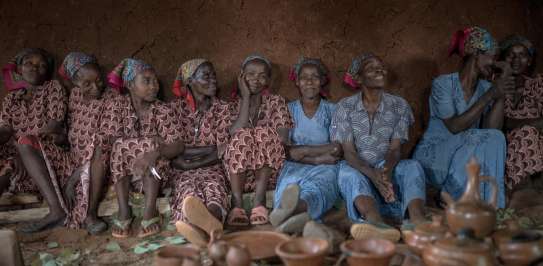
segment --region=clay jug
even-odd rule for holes
[[[471,158],[466,167],[468,177],[466,189],[464,193],[456,203],[448,193],[442,191],[442,196],[447,204],[446,216],[449,229],[452,233],[457,234],[462,229],[469,228],[473,229],[476,237],[481,239],[487,236],[494,230],[496,223],[497,187],[496,180],[492,177],[479,175],[480,167],[475,158]],[[481,201],[479,188],[482,181],[487,181],[491,186],[492,190],[490,202]]]
[[[417,225],[413,231],[408,231],[402,232],[405,242],[412,251],[421,256],[423,251],[426,246],[431,244],[440,239],[444,238],[447,232],[447,228],[443,224],[443,217],[439,215],[433,215],[431,223],[426,223]]]

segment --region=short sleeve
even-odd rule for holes
[[[47,115],[48,119],[58,121],[64,121],[67,113],[67,95],[64,89],[57,80],[53,80],[48,87],[48,94]]]
[[[350,122],[349,115],[349,111],[343,104],[339,104],[336,109],[332,116],[332,120],[330,126],[330,138],[332,142],[341,142],[339,143],[354,142],[353,130]]]
[[[2,104],[2,108],[0,112],[0,127],[9,127],[11,128],[13,123],[11,113],[13,102],[13,93],[10,93],[4,97]]]
[[[430,110],[432,111],[432,115],[438,118],[442,119],[446,119],[450,118],[455,115],[455,110],[453,98],[452,84],[447,84],[446,80],[451,82],[452,81],[444,76],[436,78],[432,83],[432,89],[430,99]]]
[[[171,144],[177,141],[182,140],[183,134],[183,130],[179,118],[181,115],[178,110],[174,107],[175,102],[168,103],[161,103],[155,107],[155,112],[157,124],[157,128],[158,136],[167,144]]]
[[[393,132],[392,139],[400,139],[401,142],[404,143],[409,140],[409,128],[414,122],[414,117],[411,108],[407,102],[402,99],[402,103],[399,105],[398,110],[399,119],[394,127]]]
[[[293,128],[293,122],[285,100],[282,96],[278,96],[273,98],[272,98],[270,111],[271,109],[271,126],[276,129],[281,128],[289,128],[287,129]]]

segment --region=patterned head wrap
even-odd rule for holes
[[[360,69],[365,61],[372,58],[376,58],[376,55],[370,52],[366,53],[364,53],[359,56],[354,58],[351,63],[349,67],[347,72],[344,74],[343,81],[347,86],[353,89],[359,89],[360,85],[355,81],[354,77],[359,73]]]
[[[454,54],[458,54],[462,57],[473,54],[475,51],[479,50],[484,52],[492,50],[498,47],[497,46],[496,42],[488,31],[479,27],[475,26],[454,32],[448,51],[449,56]]]
[[[29,85],[22,77],[21,73],[18,73],[17,67],[22,64],[24,58],[31,54],[39,54],[43,56],[46,62],[47,66],[47,78],[48,80],[51,76],[54,65],[54,61],[51,55],[46,51],[42,49],[36,48],[27,48],[18,53],[17,55],[2,68],[2,73],[5,87],[9,91],[17,90],[25,88]]]
[[[267,66],[269,71],[271,72],[272,66],[271,61],[267,58],[264,56],[257,53],[253,54],[252,54],[245,58],[241,65],[241,69],[243,70],[249,62],[251,62],[255,60],[258,60],[262,62]],[[233,87],[231,91],[231,96],[230,94],[231,99],[237,99],[239,91],[237,82],[235,82]],[[269,94],[269,90],[267,87],[263,89],[262,94],[267,95]]]
[[[63,62],[58,71],[59,75],[63,78],[67,80],[73,80],[76,74],[80,68],[87,64],[95,64],[98,62],[94,56],[90,55],[80,52],[70,52],[65,58]]]
[[[328,70],[324,64],[320,59],[316,58],[306,58],[302,56],[295,65],[294,64],[289,73],[288,79],[292,81],[296,81],[301,71],[303,66],[307,65],[311,65],[316,66],[323,81],[323,84],[321,84],[320,95],[324,97],[329,97],[330,94],[326,86],[329,82]]]
[[[146,70],[153,70],[152,66],[149,65],[142,61],[130,58],[123,59],[108,75],[107,78],[108,83],[111,87],[120,92],[127,88],[129,83],[135,79],[136,75]]]
[[[500,43],[500,48],[502,53],[504,53],[510,48],[513,46],[517,45],[521,45],[525,47],[528,51],[530,55],[530,56],[534,56],[536,51],[533,45],[529,40],[522,36],[518,35],[511,35],[507,37],[501,42]]]
[[[199,67],[205,63],[210,63],[210,61],[202,58],[197,58],[199,59],[194,59],[187,61],[180,66],[177,73],[172,89],[173,94],[178,97],[183,97],[191,108],[193,112],[196,110],[196,104],[194,98],[192,94],[186,86],[189,78],[192,77]]]

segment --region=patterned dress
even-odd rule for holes
[[[506,136],[508,141],[506,167],[506,176],[505,180],[508,188],[512,188],[517,184],[524,180],[533,174],[543,171],[543,136],[539,129],[529,125],[525,125],[519,128],[516,128],[508,132]],[[510,118],[517,119],[534,119],[543,117],[543,76],[540,75],[534,78],[526,80],[521,97],[515,105],[511,97],[507,97],[505,103],[505,115]]]
[[[300,198],[307,203],[309,213],[313,220],[318,220],[328,210],[332,207],[339,195],[337,184],[337,166],[328,164],[316,165],[307,164],[286,160],[278,179],[278,183],[274,197],[274,206],[279,206],[280,202],[281,196],[285,188],[291,184],[298,184],[300,188]],[[335,104],[329,102],[323,99],[320,104],[316,112],[312,118],[307,117],[299,100],[288,103],[289,110],[293,118],[295,126],[290,132],[290,138],[294,145],[322,145],[330,143],[329,128],[333,114],[336,108]]]
[[[179,170],[173,170],[172,176],[173,190],[173,195],[171,198],[171,206],[173,221],[183,220],[182,205],[184,199],[188,196],[193,196],[199,198],[207,206],[213,204],[221,208],[225,218],[230,204],[228,192],[229,192],[229,186],[222,162],[213,165],[185,171]],[[179,99],[172,102],[172,108],[180,121],[182,128],[184,128],[183,141],[187,147],[198,147],[214,145],[225,145],[228,143],[232,117],[229,106],[225,101],[214,98],[211,107],[204,113],[192,112],[185,99]]]
[[[448,192],[454,199],[458,199],[464,192],[467,182],[467,174],[464,167],[473,155],[481,166],[481,175],[494,176],[498,185],[498,208],[505,208],[504,171],[506,148],[505,137],[501,131],[493,129],[480,129],[481,119],[475,122],[470,128],[456,134],[451,133],[444,124],[443,120],[466,112],[485,92],[491,88],[491,83],[479,79],[476,90],[469,101],[465,101],[458,72],[439,76],[433,81],[431,95],[429,100],[430,110],[430,119],[428,128],[414,153],[414,158],[421,163],[426,173],[428,183],[438,189]],[[480,186],[481,196],[485,201],[491,198],[491,187],[485,182]]]
[[[409,139],[409,127],[414,121],[413,115],[410,106],[403,98],[383,92],[381,102],[373,116],[372,121],[362,102],[362,93],[358,93],[340,101],[330,127],[332,140],[344,143],[353,142],[360,158],[375,168],[384,168],[386,154],[389,149],[391,140],[398,139],[403,143]],[[380,212],[384,216],[401,220],[405,217],[409,203],[416,199],[425,200],[425,178],[423,169],[416,160],[400,160],[394,169],[392,175],[393,192],[396,200],[391,202],[386,201],[369,178],[356,169],[352,167],[345,161],[339,162],[338,182],[341,195],[345,200],[349,218],[355,222],[364,222],[364,217],[359,213],[354,204],[355,199],[361,195],[373,198],[376,202]]]
[[[277,132],[277,128],[292,128],[293,124],[284,98],[278,95],[263,95],[261,105],[258,111],[258,120],[249,122],[255,126],[248,128],[242,128],[235,132],[226,148],[224,159],[227,172],[237,174],[249,171],[253,171],[261,168],[266,165],[274,170],[271,178],[268,182],[268,189],[274,189],[277,181],[277,173],[282,166],[285,158],[285,152],[279,136]],[[255,182],[254,175],[249,174],[243,191],[248,192],[254,191],[255,187]],[[233,114],[239,114],[240,102],[238,99],[231,106]]]

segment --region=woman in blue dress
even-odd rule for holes
[[[300,91],[301,99],[289,103],[288,107],[295,124],[294,128],[290,130],[290,144],[287,155],[287,159],[281,171],[274,198],[274,209],[270,216],[270,222],[281,231],[288,233],[301,232],[305,223],[310,219],[319,220],[323,213],[332,207],[338,197],[337,182],[337,170],[336,163],[342,156],[341,146],[330,142],[329,133],[329,126],[336,105],[320,97],[328,93],[324,89],[327,82],[327,70],[319,59],[302,58],[295,66],[290,76],[295,82]]]
[[[498,186],[498,208],[505,208],[504,169],[506,150],[506,144],[504,136],[500,130],[503,124],[505,92],[514,88],[514,80],[511,76],[498,78],[492,83],[483,79],[491,76],[493,67],[497,66],[495,59],[497,48],[495,40],[486,30],[478,27],[471,27],[454,34],[449,51],[449,55],[456,53],[462,57],[463,63],[459,71],[454,73],[442,75],[433,80],[429,102],[430,108],[430,119],[428,128],[421,141],[416,148],[414,156],[422,165],[426,173],[428,183],[437,188],[450,194],[454,199],[458,199],[464,192],[467,181],[465,166],[470,158],[474,156],[481,165],[481,175],[487,175],[495,178]],[[484,182],[481,186],[481,197],[487,201],[491,196],[491,187]]]

